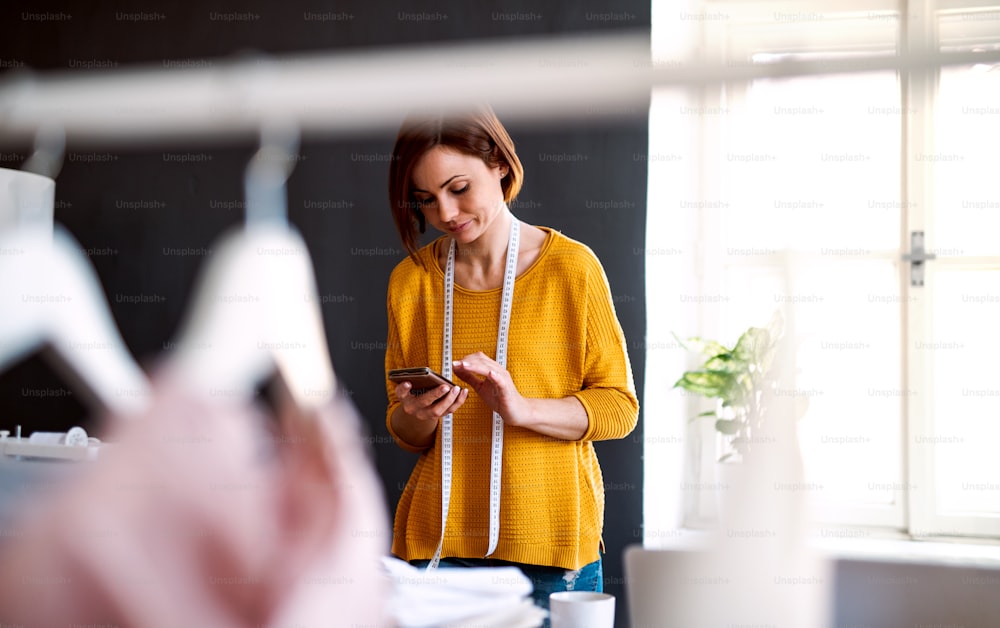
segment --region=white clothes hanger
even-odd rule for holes
[[[54,224],[54,197],[55,181],[49,177],[27,171],[0,169],[0,231],[8,231],[21,227],[31,227],[37,230],[46,232],[51,236]]]
[[[172,355],[167,360],[167,366],[186,386],[209,399],[249,398],[263,379],[275,371],[299,407],[317,407],[333,399],[335,381],[318,300],[314,271],[306,244],[299,233],[288,225],[285,184],[297,152],[298,131],[282,126],[265,126],[261,132],[261,147],[248,164],[245,175],[246,214],[244,227],[224,235],[197,282],[194,297]]]
[[[64,137],[61,132],[44,132],[37,137],[35,154],[24,164],[26,168],[42,170],[42,174],[0,168],[0,313],[0,371],[36,348],[49,348],[58,372],[91,403],[125,416],[141,411],[149,401],[148,380],[129,352],[110,313],[106,299],[93,267],[77,241],[64,229],[54,224],[54,179],[61,165]]]

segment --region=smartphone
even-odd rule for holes
[[[409,393],[415,395],[420,395],[443,384],[450,386],[456,385],[429,367],[410,367],[412,368],[393,369],[388,372],[388,380],[398,383],[406,381],[410,382],[413,387]]]

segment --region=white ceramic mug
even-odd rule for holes
[[[549,594],[551,628],[613,628],[615,621],[615,596],[608,594],[589,591],[563,591]]]

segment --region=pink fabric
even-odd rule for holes
[[[379,484],[359,438],[354,408],[341,401],[309,414],[286,408],[269,431],[267,418],[242,403],[200,403],[161,381],[149,413],[115,423],[99,462],[80,466],[80,475],[60,485],[56,493],[31,500],[17,528],[23,531],[0,544],[0,624],[25,626],[110,625],[125,626],[283,626],[384,625],[384,596],[387,589],[378,560],[388,553],[390,533]]]

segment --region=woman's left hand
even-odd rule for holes
[[[530,405],[527,399],[521,395],[514,384],[511,376],[505,368],[482,352],[476,352],[452,363],[454,374],[467,383],[486,403],[490,408],[500,414],[506,423],[516,425],[524,423]]]

